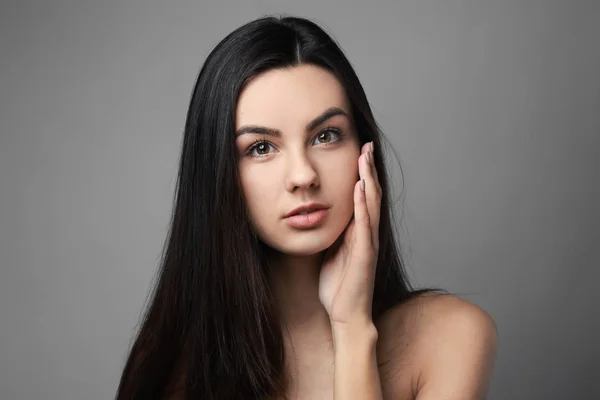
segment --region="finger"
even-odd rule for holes
[[[370,256],[372,245],[371,236],[372,236],[366,200],[365,192],[362,188],[363,180],[361,179],[355,184],[354,191],[354,214],[355,226],[354,226],[356,241],[355,245],[359,253],[365,256]]]
[[[370,142],[371,144],[371,151],[372,161],[371,165],[372,167],[372,171],[376,185],[377,190],[381,197],[382,192],[382,188],[381,188],[378,176],[377,166],[376,162],[378,161],[378,157],[374,155],[378,150],[377,151],[374,147],[374,142]]]
[[[374,179],[372,160],[370,163],[368,160],[369,153],[365,153],[359,157],[359,171],[361,178],[365,180],[365,192],[367,208],[370,220],[371,240],[374,248],[378,249],[379,238],[378,237],[379,229],[380,203],[380,196],[376,186],[377,184]]]
[[[380,197],[382,193],[382,189],[379,182],[378,173],[376,163],[375,151],[373,147],[374,146],[373,142],[365,143],[361,149],[361,155],[366,153],[371,150],[371,162],[370,166],[372,175],[375,182],[375,186],[376,190],[379,193]]]
[[[375,246],[378,250],[379,244],[379,224],[381,212],[382,188],[379,181],[377,170],[377,165],[376,163],[377,159],[375,156],[374,142],[370,142],[370,154],[371,168],[373,183],[375,189],[374,191],[376,199],[375,204],[375,209],[373,213],[370,213],[371,221],[374,231]]]
[[[359,159],[362,156],[366,156],[366,154],[370,147],[370,142],[366,142],[361,148]],[[360,170],[360,163],[359,166],[359,173],[358,177],[359,181],[361,179]]]

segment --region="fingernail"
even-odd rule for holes
[[[370,143],[370,147],[372,154],[374,151],[374,144],[372,140]]]
[[[366,154],[368,162],[370,165],[371,163],[371,152],[369,151],[368,150]]]
[[[364,179],[362,179],[360,184],[361,188],[361,189],[364,193],[365,189],[365,183]]]

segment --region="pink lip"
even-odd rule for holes
[[[285,215],[284,218],[286,218],[307,210],[315,210],[326,209],[329,207],[322,204],[313,202],[313,203],[306,204],[298,207],[294,209]]]
[[[320,209],[307,214],[301,215],[293,215],[284,219],[291,227],[303,229],[310,228],[314,227],[318,225],[327,217],[328,213],[328,209]]]

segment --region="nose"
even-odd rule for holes
[[[288,164],[288,170],[285,187],[288,191],[292,192],[298,189],[298,188],[303,189],[315,188],[319,186],[319,176],[310,159],[304,154],[300,154],[295,156],[290,156]]]

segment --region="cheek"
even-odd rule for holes
[[[326,172],[327,170],[328,185],[346,193],[350,193],[352,199],[354,188],[354,184],[359,180],[358,159],[359,153],[357,149],[356,151],[352,151],[327,161],[327,165],[323,167]]]
[[[240,176],[243,193],[253,224],[258,231],[261,225],[277,216],[277,211],[272,205],[276,204],[275,202],[279,180],[274,174],[272,169],[261,168],[253,166],[257,168],[244,168],[240,170]]]
[[[354,212],[354,187],[359,178],[358,169],[358,158],[359,152],[356,150],[328,160],[322,170],[327,172],[322,175],[321,181],[325,197],[334,204],[336,208],[336,217],[342,226],[348,223]]]

